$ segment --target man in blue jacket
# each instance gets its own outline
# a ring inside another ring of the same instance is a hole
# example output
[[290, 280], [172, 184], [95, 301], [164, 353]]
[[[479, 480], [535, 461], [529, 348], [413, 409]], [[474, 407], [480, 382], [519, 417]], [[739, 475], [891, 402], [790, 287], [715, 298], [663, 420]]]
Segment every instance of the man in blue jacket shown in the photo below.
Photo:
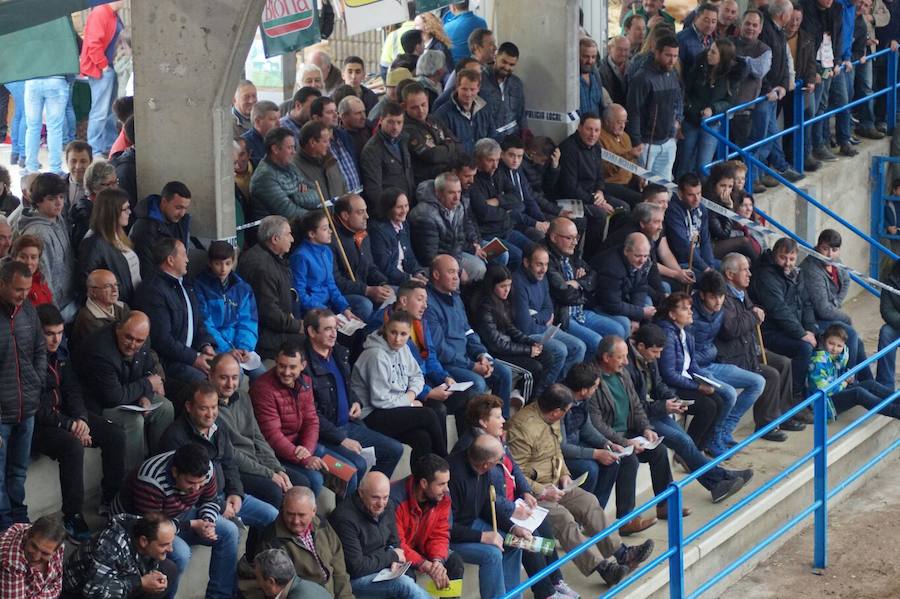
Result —
[[184, 244], [179, 240], [165, 237], [156, 243], [152, 250], [153, 263], [158, 267], [156, 273], [140, 285], [135, 294], [135, 308], [146, 313], [151, 323], [151, 344], [158, 354], [170, 382], [192, 383], [205, 379], [209, 371], [209, 362], [215, 354], [212, 337], [208, 334], [193, 290], [185, 286], [183, 279], [187, 272], [188, 259]]
[[151, 195], [140, 201], [134, 211], [135, 221], [130, 233], [130, 238], [140, 261], [141, 277], [146, 278], [152, 274], [156, 266], [151, 257], [151, 249], [159, 239], [167, 237], [178, 239], [187, 247], [189, 241], [191, 217], [188, 211], [191, 204], [191, 192], [185, 184], [177, 181], [172, 181], [165, 184], [160, 195]]
[[436, 257], [432, 263], [428, 291], [428, 307], [425, 312], [425, 319], [433, 335], [434, 344], [438, 349], [438, 359], [455, 381], [473, 381], [472, 393], [486, 393], [489, 388], [504, 401], [504, 417], [508, 415], [511, 387], [511, 372], [507, 366], [494, 361], [469, 323], [459, 291], [459, 265], [454, 257], [444, 254]]
[[450, 3], [450, 10], [444, 15], [443, 20], [444, 29], [452, 44], [451, 50], [453, 61], [459, 61], [469, 55], [468, 40], [470, 34], [476, 29], [480, 28], [487, 29], [486, 21], [469, 10], [469, 0]]
[[482, 75], [479, 71], [472, 69], [464, 69], [458, 73], [456, 89], [449, 100], [436, 109], [433, 114], [434, 120], [448, 129], [463, 144], [465, 151], [469, 154], [473, 153], [476, 140], [487, 137], [498, 138], [492, 112], [485, 100], [478, 95], [480, 91]]
[[[513, 273], [513, 317], [516, 327], [536, 340], [540, 340], [549, 326], [554, 325], [554, 309], [549, 290], [546, 274], [549, 267], [549, 253], [546, 247], [535, 244], [523, 257], [523, 267]], [[577, 337], [559, 328], [551, 339], [543, 342], [544, 348], [549, 349], [557, 345], [567, 354], [561, 376], [565, 376], [572, 366], [583, 361], [586, 351], [586, 344]]]
[[683, 267], [690, 265], [698, 281], [705, 271], [719, 269], [720, 261], [714, 257], [709, 230], [709, 216], [707, 210], [701, 207], [701, 183], [697, 174], [687, 173], [678, 180], [678, 193], [670, 204], [664, 219], [665, 234], [670, 248], [679, 264]]

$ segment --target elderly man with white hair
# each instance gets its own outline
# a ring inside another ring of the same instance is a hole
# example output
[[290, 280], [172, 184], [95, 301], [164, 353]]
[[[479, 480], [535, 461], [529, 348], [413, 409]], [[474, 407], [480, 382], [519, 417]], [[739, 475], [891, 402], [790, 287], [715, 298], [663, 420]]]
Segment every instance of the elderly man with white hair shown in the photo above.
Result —
[[442, 94], [443, 90], [442, 80], [447, 70], [446, 58], [444, 52], [437, 50], [425, 50], [419, 58], [416, 65], [416, 81], [425, 88], [428, 95], [429, 102], [429, 106], [433, 106], [438, 97]]
[[305, 63], [300, 68], [297, 74], [297, 87], [313, 87], [325, 93], [325, 79], [322, 71], [316, 64], [310, 63]]
[[284, 549], [279, 548], [275, 549], [267, 549], [256, 556], [255, 563], [255, 574], [257, 585], [266, 599], [330, 599], [331, 595], [319, 586], [304, 580], [295, 574], [292, 561]]
[[323, 77], [323, 85], [322, 90], [325, 95], [331, 96], [337, 88], [343, 83], [341, 70], [333, 65], [332, 57], [325, 51], [318, 50], [313, 53], [310, 58], [310, 62], [319, 68]]
[[349, 136], [353, 145], [353, 150], [356, 156], [360, 155], [365, 145], [371, 137], [372, 133], [367, 124], [367, 113], [363, 101], [359, 98], [353, 95], [349, 95], [342, 99], [338, 105], [337, 110], [340, 121], [339, 129], [346, 132]]

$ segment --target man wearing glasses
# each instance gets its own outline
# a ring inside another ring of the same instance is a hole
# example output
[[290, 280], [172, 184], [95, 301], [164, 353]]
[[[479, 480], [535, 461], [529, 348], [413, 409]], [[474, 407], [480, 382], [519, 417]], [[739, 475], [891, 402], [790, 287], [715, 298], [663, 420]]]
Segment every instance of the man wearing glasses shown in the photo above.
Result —
[[113, 272], [103, 269], [96, 269], [90, 273], [87, 279], [87, 299], [85, 304], [79, 311], [76, 317], [70, 340], [70, 345], [75, 346], [83, 339], [107, 325], [121, 323], [126, 319], [129, 313], [128, 305], [119, 300], [119, 286]]

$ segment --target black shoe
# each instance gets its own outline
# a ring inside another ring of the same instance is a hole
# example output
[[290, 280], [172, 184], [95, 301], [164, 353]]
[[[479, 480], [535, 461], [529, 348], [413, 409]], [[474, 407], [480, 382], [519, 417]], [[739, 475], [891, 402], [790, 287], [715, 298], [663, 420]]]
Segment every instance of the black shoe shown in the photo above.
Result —
[[773, 177], [767, 174], [761, 176], [759, 180], [764, 186], [768, 188], [772, 188], [777, 187], [780, 183]]
[[821, 167], [821, 162], [812, 156], [812, 154], [807, 154], [804, 159], [804, 167], [806, 171], [813, 172], [817, 170]]
[[814, 424], [814, 416], [812, 410], [809, 408], [805, 408], [807, 409], [802, 410], [793, 417], [793, 419], [805, 424]]
[[842, 155], [848, 157], [853, 157], [857, 156], [859, 152], [852, 147], [849, 143], [841, 145], [839, 152]]
[[861, 142], [861, 140], [855, 136], [851, 135], [851, 136], [848, 141], [850, 145], [859, 145]]
[[607, 560], [604, 560], [596, 569], [607, 585], [611, 587], [617, 584], [629, 574], [631, 570], [627, 566]]
[[777, 428], [776, 428], [761, 437], [764, 440], [775, 442], [783, 442], [787, 440], [787, 435], [783, 432]]
[[780, 424], [779, 429], [782, 430], [792, 432], [797, 432], [805, 430], [806, 424], [795, 419], [792, 418]]
[[648, 539], [643, 544], [631, 546], [622, 545], [615, 555], [617, 562], [633, 570], [637, 566], [648, 559], [653, 551], [655, 544], [652, 539]]
[[824, 147], [817, 148], [813, 150], [813, 156], [817, 159], [824, 162], [836, 161], [838, 158], [828, 148], [823, 146]]
[[884, 138], [886, 134], [873, 127], [869, 127], [865, 128], [861, 128], [856, 130], [856, 134], [862, 137], [875, 140], [879, 140]]
[[752, 193], [756, 195], [764, 193], [767, 189], [763, 184], [758, 181], [754, 181], [752, 188]]
[[782, 170], [779, 174], [787, 180], [793, 183], [801, 180], [805, 178], [805, 175], [802, 174], [789, 167], [783, 171]]
[[76, 514], [72, 516], [64, 518], [64, 526], [71, 542], [77, 545], [88, 541], [91, 536], [91, 532], [81, 514]]
[[718, 503], [736, 493], [744, 486], [744, 480], [739, 477], [737, 478], [725, 479], [721, 481], [711, 490], [712, 502], [714, 503]]
[[754, 474], [753, 469], [745, 469], [739, 470], [727, 471], [729, 475], [733, 478], [737, 478], [742, 480], [744, 484], [748, 483], [752, 478]]
[[881, 132], [886, 134], [887, 132], [887, 126], [886, 122], [879, 122], [875, 124], [875, 129]]

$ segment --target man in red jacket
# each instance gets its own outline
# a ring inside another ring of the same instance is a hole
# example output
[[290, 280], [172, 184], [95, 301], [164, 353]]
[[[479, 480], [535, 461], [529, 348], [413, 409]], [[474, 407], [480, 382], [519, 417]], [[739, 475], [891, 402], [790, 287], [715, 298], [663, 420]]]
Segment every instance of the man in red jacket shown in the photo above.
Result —
[[458, 554], [449, 552], [449, 537], [451, 505], [449, 490], [450, 470], [446, 460], [434, 454], [428, 454], [423, 456], [412, 465], [410, 476], [392, 484], [391, 496], [397, 503], [395, 515], [401, 548], [407, 559], [417, 571], [428, 575], [439, 589], [447, 588], [450, 580], [463, 579], [464, 563]]
[[125, 2], [120, 0], [101, 5], [91, 11], [86, 22], [80, 59], [80, 74], [87, 78], [91, 89], [92, 104], [88, 124], [88, 139], [95, 157], [99, 154], [107, 156], [118, 134], [116, 127], [116, 119], [112, 111], [112, 103], [117, 97], [117, 76], [113, 66], [118, 38], [124, 26], [117, 14]]

